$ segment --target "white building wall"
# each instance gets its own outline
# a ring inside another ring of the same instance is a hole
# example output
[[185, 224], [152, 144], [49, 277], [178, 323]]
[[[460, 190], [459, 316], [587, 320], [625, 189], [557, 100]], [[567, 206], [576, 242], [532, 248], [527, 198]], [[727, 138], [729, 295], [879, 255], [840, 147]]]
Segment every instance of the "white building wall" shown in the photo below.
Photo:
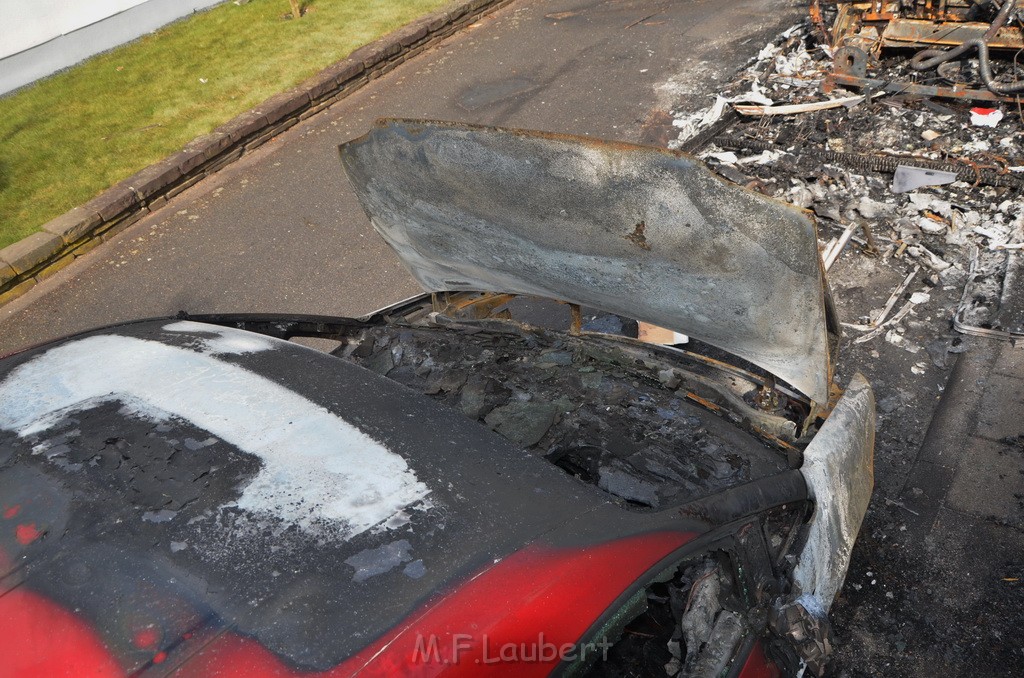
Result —
[[16, 89], [94, 55], [130, 41], [197, 10], [214, 5], [224, 0], [0, 0], [0, 94]]

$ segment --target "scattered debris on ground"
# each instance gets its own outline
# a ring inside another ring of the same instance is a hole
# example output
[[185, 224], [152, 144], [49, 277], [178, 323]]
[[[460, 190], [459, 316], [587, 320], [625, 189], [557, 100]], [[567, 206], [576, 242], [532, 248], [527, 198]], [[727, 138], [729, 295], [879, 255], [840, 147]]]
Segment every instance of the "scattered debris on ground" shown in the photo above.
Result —
[[[813, 212], [817, 216], [826, 268], [851, 251], [850, 240], [860, 256], [870, 256], [878, 266], [896, 271], [901, 282], [883, 306], [861, 309], [858, 317], [847, 317], [847, 328], [859, 343], [879, 336], [916, 354], [924, 347], [904, 338], [906, 326], [938, 290], [960, 293], [953, 319], [958, 332], [1005, 338], [1024, 337], [1009, 295], [1019, 250], [1024, 247], [1024, 150], [1024, 118], [1018, 110], [980, 108], [968, 101], [940, 101], [916, 95], [876, 92], [859, 94], [836, 88], [826, 95], [821, 88], [833, 65], [834, 50], [817, 40], [812, 22], [787, 30], [723, 91], [709, 109], [675, 118], [680, 133], [670, 145], [688, 150], [703, 145], [700, 155], [724, 177]], [[882, 67], [898, 70], [906, 56], [893, 56]]]
[[[993, 336], [1016, 337], [1021, 331], [1014, 318], [1002, 315], [1004, 281], [1024, 243], [1024, 151], [1021, 147], [1024, 119], [1016, 110], [984, 109], [967, 102], [941, 102], [912, 95], [878, 92], [860, 95], [837, 88], [825, 95], [821, 88], [832, 67], [832, 49], [817, 42], [810, 23], [787, 30], [776, 44], [766, 46], [754, 63], [735, 79], [707, 110], [678, 117], [674, 123], [681, 131], [671, 146], [685, 148], [704, 131], [716, 132], [700, 155], [724, 177], [814, 212], [819, 220], [823, 251], [835, 258], [843, 253], [832, 248], [851, 239], [860, 252], [877, 258], [878, 265], [897, 268], [904, 274], [915, 267], [921, 269], [918, 282], [909, 286], [895, 316], [886, 318], [881, 307], [848, 322], [852, 332], [875, 333], [887, 322], [886, 340], [900, 343], [901, 321], [929, 300], [928, 293], [935, 287], [963, 292], [955, 317], [959, 331]], [[729, 105], [739, 113], [739, 120], [727, 116]], [[907, 58], [891, 57], [895, 68]], [[756, 101], [755, 107], [738, 103]]]
[[[952, 672], [1015, 674], [1024, 661], [1014, 648], [990, 641], [1016, 629], [1022, 615], [987, 586], [977, 585], [974, 607], [963, 608], [964, 594], [952, 592], [975, 583], [940, 579], [952, 575], [949, 554], [907, 528], [914, 517], [900, 500], [905, 483], [957, 355], [972, 345], [965, 334], [1015, 341], [1024, 337], [1019, 251], [1024, 248], [1024, 119], [1021, 102], [1004, 95], [975, 99], [928, 96], [928, 88], [951, 85], [934, 72], [914, 71], [910, 62], [913, 52], [885, 49], [870, 57], [865, 70], [870, 82], [846, 89], [836, 82], [838, 45], [825, 40], [836, 12], [834, 3], [822, 13], [821, 27], [812, 19], [785, 32], [699, 112], [673, 114], [676, 137], [669, 146], [698, 154], [724, 178], [816, 213], [820, 245], [844, 331], [838, 364], [840, 385], [854, 370], [866, 373], [876, 392], [879, 419], [875, 457], [876, 492], [858, 540], [846, 587], [834, 610], [837, 656], [830, 674], [846, 677], [874, 675], [929, 676], [938, 660]], [[978, 76], [977, 51], [963, 54], [955, 74], [960, 83], [992, 94]], [[1000, 83], [1012, 82], [1014, 52], [993, 67]], [[891, 82], [916, 85], [896, 89]]]
[[[824, 85], [826, 91], [837, 85], [966, 101], [1014, 101], [1014, 96], [1024, 93], [1024, 83], [1018, 80], [1017, 56], [1024, 45], [1024, 21], [1016, 0], [944, 0], [940, 3], [881, 0], [811, 0], [810, 17], [816, 34], [826, 46], [834, 50], [834, 66]], [[918, 50], [911, 58], [882, 64], [881, 58], [908, 49]]]

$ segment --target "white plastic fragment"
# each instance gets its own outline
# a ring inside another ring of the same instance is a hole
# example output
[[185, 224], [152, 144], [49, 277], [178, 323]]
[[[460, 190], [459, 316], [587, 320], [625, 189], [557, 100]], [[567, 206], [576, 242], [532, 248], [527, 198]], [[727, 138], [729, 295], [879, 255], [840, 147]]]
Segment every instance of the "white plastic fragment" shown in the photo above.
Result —
[[953, 183], [957, 178], [957, 174], [955, 173], [903, 165], [899, 165], [896, 170], [891, 187], [892, 193], [903, 193], [927, 186], [935, 186]]
[[773, 43], [767, 43], [758, 54], [756, 58], [757, 61], [762, 61], [772, 56], [775, 52], [777, 48]]
[[856, 208], [859, 213], [866, 219], [873, 219], [892, 211], [892, 207], [885, 203], [878, 202], [867, 196], [863, 196], [859, 201]]
[[765, 165], [773, 163], [785, 154], [781, 151], [771, 150], [764, 150], [759, 154], [738, 159], [737, 164], [743, 165], [753, 163], [759, 165]]
[[908, 196], [911, 202], [918, 212], [929, 211], [944, 218], [952, 218], [952, 204], [948, 201], [940, 199], [928, 194], [920, 193], [913, 193]]
[[810, 189], [805, 185], [801, 183], [792, 187], [787, 194], [787, 199], [795, 206], [806, 209], [810, 207], [814, 201], [814, 195]]
[[1003, 119], [1004, 115], [1002, 111], [998, 109], [976, 107], [971, 109], [970, 116], [972, 125], [980, 127], [996, 127], [1001, 120]]
[[796, 114], [824, 110], [856, 104], [865, 100], [866, 96], [854, 96], [836, 99], [800, 104], [773, 106], [734, 105], [734, 109], [741, 114], [751, 116], [767, 116]]
[[758, 82], [756, 80], [752, 83], [751, 90], [745, 93], [738, 95], [727, 100], [730, 103], [753, 103], [771, 107], [774, 103], [773, 99], [769, 98], [762, 90]]
[[924, 265], [932, 269], [937, 272], [950, 268], [951, 264], [942, 259], [922, 245], [918, 244], [907, 248], [907, 253], [914, 257]]
[[921, 216], [918, 221], [918, 226], [922, 232], [929, 234], [936, 235], [944, 233], [947, 228], [945, 224], [926, 216]]
[[725, 152], [714, 152], [707, 155], [709, 157], [726, 164], [737, 164], [738, 158], [735, 152], [727, 151]]
[[681, 115], [673, 120], [672, 125], [680, 130], [678, 141], [685, 141], [693, 137], [700, 131], [717, 122], [721, 117], [728, 102], [724, 97], [717, 96], [714, 104], [705, 110]]

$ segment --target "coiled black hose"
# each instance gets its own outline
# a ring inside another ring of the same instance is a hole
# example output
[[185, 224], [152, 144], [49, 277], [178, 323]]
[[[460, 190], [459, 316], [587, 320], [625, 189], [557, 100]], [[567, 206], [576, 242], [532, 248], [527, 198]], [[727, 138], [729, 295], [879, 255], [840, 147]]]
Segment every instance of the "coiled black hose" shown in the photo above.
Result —
[[918, 71], [930, 70], [941, 64], [949, 61], [973, 49], [977, 49], [980, 75], [986, 87], [995, 94], [1009, 94], [1024, 91], [1024, 81], [1007, 84], [996, 82], [992, 73], [987, 42], [1002, 28], [1017, 5], [1017, 0], [1005, 0], [995, 18], [983, 37], [965, 41], [960, 45], [948, 50], [930, 49], [919, 52], [912, 59], [910, 63], [911, 68]]

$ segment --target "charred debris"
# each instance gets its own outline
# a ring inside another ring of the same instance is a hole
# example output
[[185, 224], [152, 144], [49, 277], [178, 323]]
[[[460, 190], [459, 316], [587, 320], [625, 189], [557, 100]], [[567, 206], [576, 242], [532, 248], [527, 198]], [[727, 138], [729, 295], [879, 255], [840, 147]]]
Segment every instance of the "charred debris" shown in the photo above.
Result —
[[[331, 329], [332, 338], [342, 343], [332, 353], [383, 375], [477, 421], [584, 482], [593, 485], [623, 507], [634, 511], [661, 511], [693, 502], [801, 466], [803, 445], [812, 438], [818, 421], [808, 402], [748, 363], [734, 370], [735, 378], [723, 378], [718, 349], [689, 340], [686, 349], [640, 342], [637, 322], [619, 316], [532, 297], [463, 294], [445, 304], [443, 294], [400, 310], [379, 321]], [[778, 657], [789, 667], [806, 666], [820, 673], [831, 650], [830, 631], [810, 617], [750, 618], [749, 608], [756, 607], [762, 615], [783, 615], [793, 607], [765, 607], [779, 591], [772, 573], [792, 569], [792, 545], [800, 538], [805, 506], [798, 503], [780, 505], [715, 547], [665, 570], [629, 601], [603, 658], [584, 673], [590, 678], [641, 676], [716, 676], [730, 670], [735, 648], [758, 640], [753, 630], [769, 625], [782, 635], [796, 633], [800, 655]]]
[[892, 343], [923, 347], [903, 340], [903, 327], [940, 291], [959, 300], [949, 314], [956, 332], [1014, 340], [1024, 337], [1018, 298], [1020, 249], [1024, 247], [1024, 111], [1021, 100], [1024, 95], [1024, 10], [1016, 1], [816, 2], [805, 22], [789, 29], [771, 44], [702, 111], [673, 113], [676, 137], [668, 145], [698, 154], [725, 178], [816, 213], [823, 261], [828, 269], [841, 257], [870, 257], [873, 266], [893, 268], [902, 283], [894, 286], [888, 302], [843, 324], [857, 344], [881, 337]]
[[[546, 327], [542, 323], [569, 313], [566, 306], [536, 299], [514, 298], [492, 318], [476, 319], [433, 313], [410, 325], [404, 320], [354, 329], [334, 353], [422, 393], [478, 421], [527, 450], [543, 456], [564, 471], [597, 487], [629, 508], [662, 510], [800, 465], [800, 448], [808, 437], [799, 431], [811, 413], [803, 400], [776, 395], [775, 410], [758, 405], [761, 388], [738, 377], [726, 386], [710, 376], [714, 366], [682, 366], [675, 349], [636, 342], [637, 323], [607, 313], [591, 313], [580, 319], [584, 336]], [[512, 319], [511, 311], [543, 318], [537, 325]]]
[[[699, 155], [725, 179], [814, 212], [818, 224], [819, 246], [844, 328], [841, 369], [857, 368], [868, 375], [879, 399], [875, 500], [868, 512], [855, 559], [834, 622], [839, 642], [832, 670], [842, 675], [864, 673], [864, 648], [884, 638], [900, 651], [886, 655], [885, 670], [900, 671], [888, 659], [902, 653], [906, 636], [925, 634], [940, 606], [926, 609], [915, 621], [906, 611], [922, 585], [919, 567], [906, 569], [905, 552], [920, 557], [911, 519], [918, 517], [900, 502], [901, 490], [913, 465], [956, 354], [979, 346], [966, 335], [977, 335], [1017, 343], [1024, 334], [1020, 256], [1024, 243], [1024, 146], [1023, 91], [993, 91], [986, 84], [977, 46], [959, 52], [967, 34], [984, 35], [1002, 11], [1005, 21], [996, 34], [1003, 43], [988, 42], [988, 62], [995, 84], [1024, 83], [1020, 5], [981, 2], [853, 3], [813, 3], [811, 16], [770, 43], [729, 85], [710, 97], [704, 109], [675, 111], [672, 146]], [[936, 49], [953, 57], [931, 68], [914, 69], [914, 55]], [[908, 26], [927, 30], [923, 40], [896, 40]], [[874, 586], [879, 568], [887, 572], [885, 585]], [[861, 638], [864, 619], [875, 631]], [[943, 636], [955, 648], [956, 633]]]

